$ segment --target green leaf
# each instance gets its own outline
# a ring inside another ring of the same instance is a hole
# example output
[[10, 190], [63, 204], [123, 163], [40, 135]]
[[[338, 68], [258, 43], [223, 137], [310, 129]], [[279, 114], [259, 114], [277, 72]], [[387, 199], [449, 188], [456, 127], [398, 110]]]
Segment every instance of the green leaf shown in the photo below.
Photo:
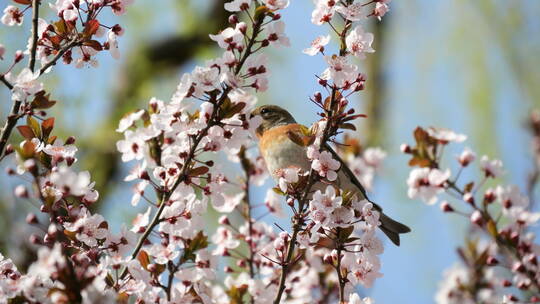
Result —
[[41, 129], [39, 124], [38, 121], [31, 116], [27, 116], [27, 124], [32, 130], [36, 137], [41, 138]]

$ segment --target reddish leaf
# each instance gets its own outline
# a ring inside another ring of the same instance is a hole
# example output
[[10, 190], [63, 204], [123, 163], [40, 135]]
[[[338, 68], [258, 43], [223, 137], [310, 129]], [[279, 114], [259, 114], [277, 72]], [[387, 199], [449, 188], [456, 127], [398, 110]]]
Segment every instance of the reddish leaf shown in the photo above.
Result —
[[50, 94], [46, 94], [45, 91], [41, 91], [35, 94], [34, 100], [31, 103], [31, 107], [34, 109], [47, 109], [53, 106], [56, 102], [57, 101], [49, 100]]
[[48, 137], [53, 129], [54, 127], [54, 121], [55, 121], [54, 117], [51, 117], [42, 122], [41, 128], [44, 137]]
[[22, 155], [23, 159], [29, 158], [33, 156], [35, 151], [35, 146], [30, 140], [26, 140], [23, 145], [22, 151]]
[[31, 5], [32, 1], [30, 0], [12, 0], [16, 3], [24, 5]]
[[340, 125], [340, 128], [355, 131], [357, 130], [354, 124], [350, 123], [345, 123]]
[[200, 166], [202, 167], [198, 167], [191, 170], [190, 173], [191, 176], [199, 176], [204, 174], [208, 172], [209, 170], [209, 168], [204, 166]]
[[22, 125], [24, 126], [18, 126], [17, 128], [20, 134], [25, 138], [30, 140], [35, 137], [35, 135], [33, 131], [32, 132], [32, 128], [26, 125]]
[[100, 25], [99, 23], [100, 22], [95, 19], [92, 19], [87, 22], [84, 30], [84, 34], [86, 37], [90, 37], [95, 34], [98, 30]]
[[99, 51], [103, 50], [103, 48], [99, 41], [93, 40], [88, 40], [83, 43], [83, 45], [92, 47], [94, 49], [97, 51]]
[[143, 266], [146, 270], [149, 263], [150, 265], [150, 260], [148, 255], [145, 250], [141, 250], [137, 256], [137, 258], [142, 266]]

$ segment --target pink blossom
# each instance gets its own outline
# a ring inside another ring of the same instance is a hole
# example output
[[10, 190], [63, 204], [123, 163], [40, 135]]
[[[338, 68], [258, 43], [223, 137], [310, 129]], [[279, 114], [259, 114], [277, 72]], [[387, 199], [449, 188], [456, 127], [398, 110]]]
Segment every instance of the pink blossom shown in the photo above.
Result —
[[489, 177], [496, 178], [502, 175], [504, 171], [503, 172], [502, 165], [503, 167], [502, 161], [497, 159], [491, 160], [486, 156], [485, 155], [481, 157], [480, 162], [480, 166], [481, 168], [484, 172], [486, 177]]
[[443, 171], [437, 169], [423, 168], [415, 168], [410, 173], [407, 183], [409, 187], [408, 194], [409, 198], [414, 199], [418, 197], [431, 206], [437, 202], [437, 195], [445, 191], [443, 186], [450, 176], [450, 170]]
[[43, 148], [43, 152], [53, 157], [58, 158], [68, 159], [69, 158], [75, 160], [75, 155], [77, 151], [76, 147], [72, 145], [64, 145], [61, 140], [57, 140], [53, 145], [49, 144], [44, 147], [46, 148]]
[[76, 238], [80, 241], [91, 247], [97, 246], [97, 241], [105, 238], [109, 235], [107, 229], [101, 226], [105, 221], [101, 215], [97, 214], [91, 215], [89, 211], [85, 208], [82, 208], [80, 212], [79, 217], [75, 222], [69, 222], [64, 224], [65, 229], [72, 232], [76, 232]]
[[321, 25], [331, 20], [336, 10], [335, 1], [321, 0], [314, 0], [315, 8], [312, 13], [311, 21], [316, 25]]
[[324, 210], [325, 212], [330, 213], [342, 205], [342, 196], [336, 196], [336, 192], [333, 186], [327, 186], [324, 195], [319, 189], [313, 194], [313, 198], [310, 203], [310, 209], [314, 210], [317, 209]]
[[268, 32], [268, 36], [267, 38], [270, 43], [270, 45], [272, 45], [276, 47], [283, 46], [287, 47], [290, 46], [290, 42], [289, 38], [285, 35], [284, 31], [285, 27], [285, 23], [282, 21], [278, 21], [270, 24], [266, 27], [266, 31]]
[[366, 14], [363, 14], [362, 9], [364, 4], [360, 3], [353, 3], [353, 4], [346, 6], [336, 6], [336, 11], [340, 13], [346, 19], [350, 21], [360, 21], [361, 19], [366, 17]]
[[325, 35], [327, 36], [319, 36], [312, 41], [310, 47], [303, 50], [303, 54], [304, 53], [310, 56], [313, 56], [320, 52], [324, 52], [324, 46], [325, 46], [329, 43], [330, 39], [330, 35]]
[[282, 196], [278, 194], [272, 189], [268, 189], [266, 195], [265, 200], [265, 204], [269, 211], [275, 215], [275, 216], [280, 217], [282, 218], [286, 216], [282, 206]]
[[145, 110], [140, 110], [126, 114], [122, 119], [120, 119], [119, 125], [116, 131], [122, 133], [128, 129], [145, 114]]
[[0, 20], [2, 23], [8, 26], [18, 25], [18, 26], [22, 25], [23, 21], [24, 14], [19, 9], [19, 8], [12, 5], [8, 5], [4, 10], [4, 14]]
[[375, 52], [371, 45], [373, 43], [374, 37], [372, 33], [366, 33], [361, 26], [356, 26], [349, 34], [346, 38], [346, 43], [348, 51], [352, 53], [355, 56], [361, 59], [366, 58], [365, 53], [371, 53]]
[[263, 0], [264, 5], [270, 9], [273, 10], [278, 10], [283, 9], [289, 6], [289, 0]]
[[216, 35], [209, 35], [212, 40], [216, 41], [221, 48], [228, 50], [239, 49], [239, 50], [243, 49], [243, 41], [244, 35], [241, 29], [245, 28], [247, 24], [241, 22], [236, 24], [235, 28], [229, 27], [222, 31]]
[[355, 294], [350, 295], [348, 304], [375, 304], [375, 301], [368, 297], [360, 298], [360, 297], [357, 293], [353, 293]]
[[145, 213], [140, 213], [133, 219], [132, 223], [133, 227], [132, 227], [131, 231], [138, 233], [143, 229], [149, 224], [149, 217], [152, 209], [149, 205]]
[[336, 172], [340, 167], [340, 162], [332, 158], [332, 154], [327, 151], [323, 151], [315, 154], [312, 163], [312, 169], [318, 172], [319, 176], [326, 177], [330, 181], [336, 180], [337, 176]]
[[26, 98], [35, 94], [38, 92], [43, 90], [43, 84], [37, 81], [37, 79], [39, 76], [39, 70], [34, 73], [28, 68], [24, 68], [17, 76], [14, 76], [10, 73], [6, 74], [5, 78], [15, 87], [12, 90], [12, 99], [15, 100], [24, 101]]
[[431, 127], [427, 129], [428, 134], [432, 137], [436, 139], [445, 144], [449, 142], [455, 142], [459, 143], [464, 141], [468, 138], [467, 137], [466, 135], [457, 133], [449, 129]]
[[465, 148], [458, 158], [458, 162], [462, 165], [461, 166], [465, 167], [467, 166], [476, 159], [476, 155], [473, 151], [468, 148]]
[[216, 232], [212, 237], [212, 242], [218, 246], [213, 252], [214, 255], [221, 255], [228, 249], [233, 249], [239, 246], [240, 242], [234, 238], [233, 233], [228, 229], [224, 227], [219, 227]]
[[327, 80], [332, 80], [336, 86], [341, 87], [348, 83], [352, 83], [356, 80], [357, 76], [357, 72], [358, 66], [348, 63], [347, 57], [334, 55], [332, 56], [325, 56], [325, 60], [329, 66], [321, 75], [321, 78]]
[[284, 168], [286, 169], [281, 169], [276, 172], [276, 177], [278, 177], [278, 183], [279, 187], [283, 192], [287, 192], [288, 188], [288, 185], [291, 184], [298, 182], [299, 178], [299, 176], [300, 168]]
[[246, 10], [250, 7], [252, 0], [234, 0], [232, 1], [224, 4], [225, 11], [226, 10], [230, 12], [236, 12], [244, 10]]
[[373, 14], [380, 20], [381, 20], [384, 15], [389, 11], [389, 7], [388, 4], [391, 0], [384, 0], [380, 1], [377, 1]]

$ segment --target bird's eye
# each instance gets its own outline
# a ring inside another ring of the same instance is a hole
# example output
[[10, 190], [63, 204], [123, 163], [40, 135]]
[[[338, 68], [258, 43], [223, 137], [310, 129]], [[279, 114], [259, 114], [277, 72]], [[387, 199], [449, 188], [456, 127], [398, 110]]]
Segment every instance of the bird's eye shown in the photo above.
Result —
[[260, 113], [264, 115], [265, 114], [267, 114], [271, 111], [267, 108], [262, 108], [264, 109], [261, 109]]

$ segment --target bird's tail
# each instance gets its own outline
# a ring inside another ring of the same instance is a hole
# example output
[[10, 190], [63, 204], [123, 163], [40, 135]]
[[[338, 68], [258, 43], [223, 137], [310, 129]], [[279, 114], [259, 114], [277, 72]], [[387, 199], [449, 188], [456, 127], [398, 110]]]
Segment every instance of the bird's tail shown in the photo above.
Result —
[[386, 215], [382, 212], [380, 212], [380, 217], [379, 219], [381, 223], [379, 227], [383, 232], [395, 245], [400, 246], [400, 239], [399, 234], [407, 233], [412, 230], [407, 226], [394, 220]]

